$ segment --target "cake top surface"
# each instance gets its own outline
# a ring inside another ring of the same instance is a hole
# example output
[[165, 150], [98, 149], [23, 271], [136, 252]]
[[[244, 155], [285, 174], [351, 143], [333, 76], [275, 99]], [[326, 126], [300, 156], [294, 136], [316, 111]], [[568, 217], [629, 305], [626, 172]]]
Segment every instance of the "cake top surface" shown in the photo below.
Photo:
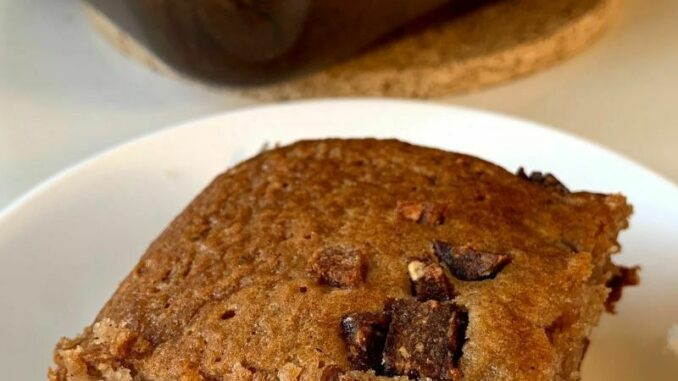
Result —
[[[56, 354], [64, 359], [75, 350], [83, 363], [99, 364], [98, 375], [118, 373], [145, 380], [379, 380], [382, 374], [431, 376], [438, 379], [556, 379], [568, 371], [562, 348], [575, 348], [571, 341], [585, 337], [602, 310], [607, 291], [605, 284], [615, 270], [608, 257], [619, 249], [616, 234], [625, 227], [631, 210], [623, 196], [569, 191], [550, 174], [515, 175], [495, 165], [470, 156], [410, 145], [396, 140], [309, 140], [267, 151], [221, 174], [181, 213], [151, 246], [98, 316], [96, 323], [77, 339], [62, 341]], [[437, 321], [449, 322], [455, 331], [443, 330]], [[426, 343], [427, 353], [420, 354], [418, 343]], [[443, 344], [430, 331], [449, 340]]]

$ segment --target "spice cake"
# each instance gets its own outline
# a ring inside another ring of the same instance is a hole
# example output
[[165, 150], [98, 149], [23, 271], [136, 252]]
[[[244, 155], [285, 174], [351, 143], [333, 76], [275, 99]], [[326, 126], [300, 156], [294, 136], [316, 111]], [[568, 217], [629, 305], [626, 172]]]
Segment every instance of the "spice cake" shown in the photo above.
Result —
[[622, 195], [570, 191], [551, 174], [519, 172], [515, 175], [481, 159], [391, 140], [308, 140], [261, 153], [218, 176], [156, 239], [96, 318], [78, 337], [59, 341], [48, 377], [52, 381], [179, 381], [274, 380], [282, 381], [459, 380], [577, 380], [591, 330], [606, 307], [611, 310], [622, 286], [638, 282], [634, 270], [615, 266], [609, 258], [620, 249], [617, 239], [632, 210]]

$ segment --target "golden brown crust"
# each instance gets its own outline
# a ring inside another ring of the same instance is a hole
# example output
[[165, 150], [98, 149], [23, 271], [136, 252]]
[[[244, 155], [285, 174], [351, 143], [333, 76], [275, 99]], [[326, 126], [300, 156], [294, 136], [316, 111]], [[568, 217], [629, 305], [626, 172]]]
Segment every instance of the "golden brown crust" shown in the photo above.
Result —
[[[466, 380], [575, 380], [586, 337], [602, 312], [608, 289], [604, 286], [615, 270], [608, 257], [618, 250], [617, 233], [626, 226], [631, 210], [623, 196], [588, 193], [565, 193], [516, 176], [493, 164], [465, 155], [418, 147], [392, 140], [327, 140], [302, 142], [265, 152], [217, 177], [155, 241], [98, 316], [95, 324], [76, 339], [60, 341], [55, 353], [56, 367], [49, 372], [51, 381], [250, 380], [330, 380], [351, 369], [341, 331], [341, 318], [350, 313], [382, 311], [389, 298], [413, 298], [407, 265], [415, 259], [427, 263], [436, 257], [431, 243], [437, 239], [455, 246], [471, 245], [476, 250], [509, 255], [511, 259], [491, 280], [463, 281], [450, 276], [456, 303], [468, 311], [468, 324], [460, 367]], [[339, 288], [319, 280], [308, 260], [329, 247], [359, 254], [365, 280], [352, 277]], [[401, 216], [403, 202], [413, 200], [445, 206], [440, 225]], [[378, 380], [370, 372], [346, 374], [344, 380]]]

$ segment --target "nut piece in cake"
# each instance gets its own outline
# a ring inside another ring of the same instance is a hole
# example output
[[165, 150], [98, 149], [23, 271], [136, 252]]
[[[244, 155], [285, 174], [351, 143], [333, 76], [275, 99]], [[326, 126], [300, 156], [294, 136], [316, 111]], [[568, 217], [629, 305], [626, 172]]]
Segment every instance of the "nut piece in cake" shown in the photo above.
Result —
[[424, 202], [414, 201], [398, 201], [396, 207], [397, 214], [402, 218], [408, 220], [422, 224], [435, 225], [442, 225], [445, 221], [445, 217], [446, 205], [441, 203]]

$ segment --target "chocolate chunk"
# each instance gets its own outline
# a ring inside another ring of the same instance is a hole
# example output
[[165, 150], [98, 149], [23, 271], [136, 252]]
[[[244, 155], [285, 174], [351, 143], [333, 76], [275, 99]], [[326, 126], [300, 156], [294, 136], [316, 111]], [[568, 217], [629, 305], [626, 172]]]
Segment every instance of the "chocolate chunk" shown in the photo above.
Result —
[[453, 287], [449, 282], [445, 274], [443, 269], [440, 265], [433, 263], [426, 263], [419, 261], [413, 261], [408, 264], [408, 271], [411, 281], [413, 295], [420, 301], [433, 300], [443, 301], [453, 298], [454, 294]]
[[388, 311], [391, 318], [383, 355], [384, 374], [393, 376], [400, 375], [422, 379], [427, 377], [436, 380], [457, 380], [461, 374], [458, 368], [458, 356], [463, 345], [466, 321], [465, 313], [451, 302], [404, 300], [395, 300], [390, 305]]
[[354, 370], [381, 370], [381, 358], [386, 337], [386, 333], [388, 326], [388, 321], [384, 313], [353, 313], [343, 317], [341, 322], [342, 336], [347, 346], [349, 354], [349, 360]]
[[399, 216], [408, 220], [423, 224], [436, 225], [442, 225], [445, 221], [445, 217], [446, 205], [438, 203], [411, 201], [397, 201], [396, 210]]
[[327, 284], [334, 287], [353, 287], [358, 285], [364, 281], [366, 266], [363, 258], [358, 250], [333, 247], [320, 250], [314, 253], [309, 259], [307, 269], [311, 276], [316, 279], [319, 283]]
[[549, 173], [544, 173], [537, 171], [533, 171], [528, 176], [522, 167], [518, 169], [516, 174], [519, 178], [544, 186], [544, 187], [553, 189], [557, 191], [562, 194], [566, 194], [570, 193], [569, 189], [556, 178], [553, 174]]
[[468, 245], [457, 247], [453, 247], [448, 243], [440, 241], [434, 241], [433, 246], [435, 254], [439, 257], [442, 262], [446, 264], [452, 274], [457, 278], [461, 280], [473, 281], [486, 279], [495, 277], [498, 272], [511, 261], [508, 255], [487, 252], [476, 250]]
[[640, 278], [638, 274], [640, 268], [637, 266], [631, 268], [627, 267], [619, 266], [616, 274], [607, 282], [606, 286], [611, 289], [605, 303], [606, 311], [610, 313], [615, 313], [615, 305], [622, 297], [623, 288], [627, 286], [634, 286], [640, 284]]

